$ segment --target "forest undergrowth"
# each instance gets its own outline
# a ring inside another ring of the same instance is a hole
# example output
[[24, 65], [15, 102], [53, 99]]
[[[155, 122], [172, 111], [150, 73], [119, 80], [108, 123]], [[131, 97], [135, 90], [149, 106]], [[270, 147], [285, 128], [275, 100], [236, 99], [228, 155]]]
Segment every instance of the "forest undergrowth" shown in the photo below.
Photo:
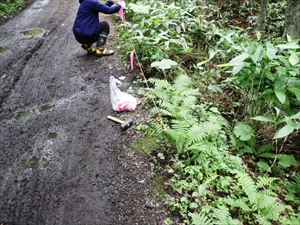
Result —
[[[136, 128], [146, 134], [145, 145], [152, 139], [156, 143], [150, 150], [156, 170], [165, 177], [163, 201], [175, 214], [179, 213], [183, 224], [300, 224], [300, 204], [299, 145], [300, 111], [299, 42], [288, 36], [283, 39], [285, 5], [284, 1], [270, 2], [268, 10], [268, 27], [265, 32], [257, 31], [257, 24], [259, 1], [248, 2], [232, 1], [223, 2], [211, 1], [206, 5], [200, 1], [181, 1], [174, 3], [173, 1], [131, 1], [126, 12], [126, 20], [119, 24], [120, 31], [117, 38], [122, 44], [121, 51], [125, 56], [134, 54], [136, 67], [142, 72], [138, 81], [145, 86], [139, 90], [139, 96], [150, 113], [148, 121]], [[164, 220], [168, 224], [175, 224], [171, 217]]]
[[[250, 224], [300, 224], [300, 154], [299, 149], [300, 107], [300, 65], [299, 40], [293, 40], [290, 36], [282, 37], [284, 28], [284, 20], [286, 5], [285, 1], [270, 1], [268, 8], [268, 25], [265, 32], [257, 31], [259, 1], [223, 1], [213, 0], [204, 2], [200, 1], [141, 1], [133, 0], [128, 2], [125, 14], [126, 19], [123, 23], [115, 16], [119, 29], [117, 39], [121, 46], [120, 51], [124, 56], [126, 66], [130, 54], [134, 56], [135, 69], [141, 70], [141, 76], [136, 81], [142, 86], [137, 93], [142, 101], [142, 106], [149, 111], [149, 119], [135, 128], [147, 137], [139, 141], [139, 145], [148, 146], [156, 176], [162, 176], [163, 194], [160, 190], [159, 197], [174, 214], [180, 214], [181, 224]], [[7, 1], [0, 4], [0, 15], [3, 20], [22, 8], [23, 1]], [[168, 224], [176, 224], [171, 217], [164, 220]]]

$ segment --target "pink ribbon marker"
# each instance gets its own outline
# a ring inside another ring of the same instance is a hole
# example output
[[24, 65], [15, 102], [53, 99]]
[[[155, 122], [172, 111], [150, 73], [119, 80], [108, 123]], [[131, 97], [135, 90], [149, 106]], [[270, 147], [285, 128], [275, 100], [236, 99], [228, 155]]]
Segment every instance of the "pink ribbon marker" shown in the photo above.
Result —
[[[122, 7], [119, 11], [119, 16], [122, 21], [124, 21], [124, 11]], [[119, 0], [119, 2], [123, 1], [124, 0]]]
[[130, 54], [130, 65], [132, 71], [134, 68], [134, 58], [135, 50], [133, 50]]

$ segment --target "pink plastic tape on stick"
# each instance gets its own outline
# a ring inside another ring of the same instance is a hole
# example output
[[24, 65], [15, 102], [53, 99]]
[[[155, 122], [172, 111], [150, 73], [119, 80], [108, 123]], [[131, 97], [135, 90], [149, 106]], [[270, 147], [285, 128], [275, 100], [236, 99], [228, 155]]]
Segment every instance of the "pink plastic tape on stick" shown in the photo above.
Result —
[[[124, 21], [124, 11], [122, 7], [119, 11], [119, 16], [122, 21]], [[119, 0], [119, 2], [123, 1], [124, 0]]]

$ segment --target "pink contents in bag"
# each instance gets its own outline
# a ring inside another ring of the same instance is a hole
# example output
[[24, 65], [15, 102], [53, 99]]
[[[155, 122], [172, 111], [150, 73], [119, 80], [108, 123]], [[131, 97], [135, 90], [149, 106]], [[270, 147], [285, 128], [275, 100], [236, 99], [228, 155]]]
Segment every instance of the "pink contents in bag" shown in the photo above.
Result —
[[137, 105], [137, 99], [131, 95], [127, 93], [121, 91], [118, 87], [115, 80], [114, 76], [110, 76], [110, 95], [112, 107], [114, 111], [124, 112], [125, 111], [134, 111]]

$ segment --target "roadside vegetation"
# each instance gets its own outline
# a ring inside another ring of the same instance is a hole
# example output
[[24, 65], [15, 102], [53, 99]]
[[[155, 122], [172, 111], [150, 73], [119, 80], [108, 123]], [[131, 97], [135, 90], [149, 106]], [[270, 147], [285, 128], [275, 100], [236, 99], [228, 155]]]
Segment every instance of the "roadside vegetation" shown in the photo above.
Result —
[[[134, 50], [135, 66], [141, 71], [139, 97], [143, 100], [142, 105], [149, 109], [150, 118], [143, 124], [138, 125], [136, 129], [145, 134], [144, 145], [151, 149], [150, 155], [155, 169], [164, 178], [163, 185], [164, 193], [160, 192], [160, 196], [171, 211], [180, 216], [182, 225], [229, 224], [261, 225], [276, 224], [295, 225], [300, 224], [300, 176], [299, 172], [300, 138], [300, 63], [299, 40], [285, 33], [285, 16], [287, 5], [285, 0], [269, 1], [266, 29], [258, 31], [258, 18], [261, 1], [224, 1], [210, 0], [203, 4], [199, 1], [139, 1], [133, 0], [127, 3], [126, 18], [119, 26], [118, 40], [121, 44], [121, 52], [127, 56]], [[5, 0], [0, 2], [0, 17], [12, 14], [19, 10], [24, 0]], [[175, 224], [171, 217], [164, 220], [168, 224]], [[140, 147], [144, 140], [139, 140]]]
[[[300, 178], [299, 171], [300, 85], [299, 40], [284, 34], [286, 1], [269, 1], [266, 28], [262, 30], [257, 30], [260, 1], [206, 1], [206, 5], [198, 1], [154, 1], [131, 1], [128, 5], [125, 22], [120, 23], [118, 38], [122, 45], [121, 51], [128, 56], [134, 49], [135, 53], [135, 64], [141, 72], [141, 82], [145, 86], [139, 89], [139, 94], [145, 107], [149, 108], [151, 119], [136, 128], [146, 134], [145, 145], [149, 146], [150, 138], [161, 144], [154, 144], [150, 154], [155, 158], [153, 162], [158, 172], [163, 173], [165, 190], [163, 197], [165, 204], [175, 213], [180, 215], [182, 224], [230, 224], [300, 224]], [[167, 224], [176, 224], [171, 218], [166, 218]]]
[[1, 19], [2, 19], [11, 15], [12, 15], [20, 10], [24, 5], [26, 1], [27, 0], [1, 0], [0, 5], [0, 15]]

